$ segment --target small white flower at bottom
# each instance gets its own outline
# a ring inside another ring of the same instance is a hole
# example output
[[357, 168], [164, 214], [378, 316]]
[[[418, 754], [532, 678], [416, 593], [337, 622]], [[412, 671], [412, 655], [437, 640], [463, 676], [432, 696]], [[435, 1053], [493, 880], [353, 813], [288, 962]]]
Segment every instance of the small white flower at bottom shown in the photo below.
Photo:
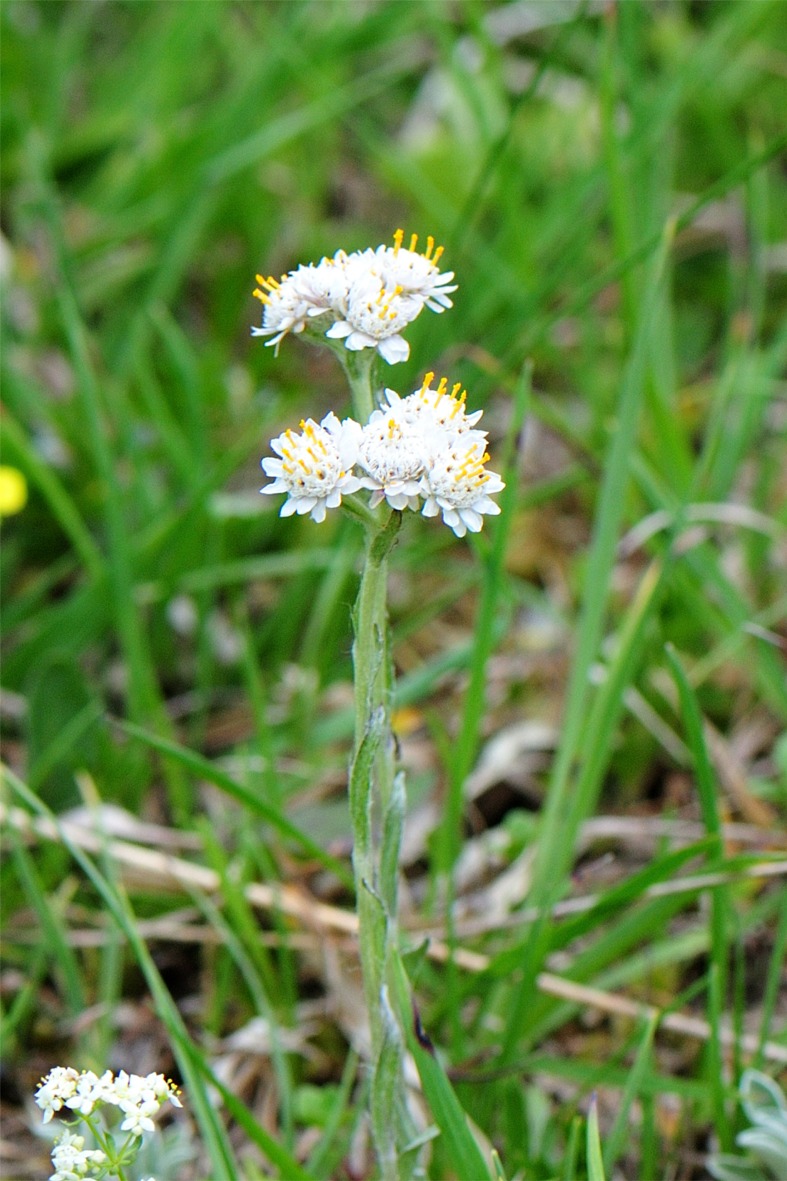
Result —
[[355, 492], [362, 486], [361, 480], [351, 472], [357, 459], [361, 427], [350, 418], [342, 422], [331, 412], [318, 424], [310, 419], [301, 423], [301, 434], [288, 430], [271, 442], [271, 448], [281, 458], [269, 457], [262, 460], [262, 468], [274, 481], [260, 490], [264, 494], [287, 493], [287, 499], [279, 512], [282, 517], [308, 514], [317, 524], [325, 520], [327, 509], [339, 507], [343, 495]]
[[52, 1150], [52, 1163], [56, 1169], [49, 1181], [77, 1181], [88, 1176], [88, 1170], [92, 1172], [93, 1168], [100, 1168], [107, 1160], [106, 1154], [99, 1149], [84, 1150], [84, 1138], [65, 1130]]
[[483, 439], [468, 439], [459, 435], [432, 457], [429, 465], [421, 480], [421, 494], [424, 499], [423, 515], [429, 517], [436, 516], [441, 512], [444, 521], [458, 537], [464, 537], [467, 531], [478, 532], [482, 529], [484, 515], [498, 515], [502, 510], [490, 497], [506, 487], [498, 474], [486, 470], [484, 465], [488, 458]]

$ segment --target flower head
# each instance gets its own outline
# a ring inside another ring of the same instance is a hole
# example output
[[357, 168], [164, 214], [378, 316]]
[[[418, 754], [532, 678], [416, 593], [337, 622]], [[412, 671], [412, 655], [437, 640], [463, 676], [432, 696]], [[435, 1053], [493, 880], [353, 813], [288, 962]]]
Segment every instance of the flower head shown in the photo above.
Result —
[[454, 305], [448, 296], [457, 289], [457, 284], [450, 284], [455, 272], [447, 271], [441, 273], [437, 264], [443, 252], [443, 247], [436, 247], [432, 236], [427, 237], [427, 250], [422, 253], [416, 251], [418, 235], [412, 234], [409, 248], [403, 248], [404, 231], [399, 228], [394, 235], [394, 247], [381, 245], [376, 251], [376, 266], [387, 285], [397, 286], [407, 295], [419, 300], [433, 311], [440, 313]]
[[372, 490], [371, 507], [375, 507], [384, 497], [392, 509], [418, 509], [419, 501], [420, 478], [424, 467], [424, 447], [420, 432], [414, 429], [392, 406], [390, 410], [375, 410], [362, 433], [359, 451], [359, 463], [367, 473], [363, 478], [363, 486]]
[[318, 426], [312, 419], [301, 422], [301, 434], [288, 430], [271, 442], [271, 447], [280, 458], [269, 457], [262, 460], [263, 471], [274, 481], [260, 490], [265, 494], [287, 493], [287, 499], [279, 512], [281, 516], [309, 514], [315, 522], [323, 522], [327, 509], [340, 506], [342, 495], [357, 491], [361, 486], [361, 480], [351, 472], [358, 455], [360, 426], [349, 418], [341, 422], [331, 411]]
[[277, 352], [281, 340], [291, 332], [297, 334], [303, 331], [307, 323], [309, 311], [309, 305], [291, 274], [282, 276], [280, 282], [271, 276], [266, 278], [261, 275], [255, 276], [259, 285], [252, 294], [264, 304], [262, 327], [252, 329], [253, 336], [271, 336], [270, 340], [266, 341], [266, 346], [274, 346]]
[[158, 1112], [159, 1106], [154, 1100], [134, 1103], [129, 1102], [122, 1107], [125, 1117], [120, 1126], [121, 1131], [127, 1131], [134, 1135], [140, 1136], [147, 1131], [155, 1131], [155, 1126], [151, 1117]]
[[346, 309], [350, 282], [348, 267], [348, 255], [340, 250], [331, 258], [323, 258], [320, 263], [301, 266], [290, 274], [294, 284], [307, 306], [307, 317], [312, 318], [327, 314], [334, 317]]
[[400, 332], [419, 314], [420, 304], [405, 296], [399, 286], [389, 290], [378, 277], [367, 272], [354, 279], [350, 285], [345, 312], [325, 334], [330, 339], [343, 339], [348, 350], [357, 351], [367, 348], [375, 348], [383, 359], [392, 364], [409, 358], [409, 345]]
[[499, 475], [486, 470], [485, 464], [489, 457], [483, 439], [472, 438], [468, 440], [459, 435], [449, 441], [433, 455], [421, 481], [421, 494], [424, 498], [423, 515], [431, 517], [442, 513], [443, 519], [458, 537], [464, 537], [467, 531], [478, 532], [482, 528], [484, 515], [498, 515], [501, 508], [489, 497], [506, 487]]
[[443, 439], [449, 434], [466, 434], [480, 440], [486, 438], [486, 432], [473, 429], [484, 413], [480, 410], [468, 415], [465, 406], [466, 392], [458, 382], [454, 384], [449, 395], [447, 378], [442, 377], [434, 390], [431, 385], [435, 376], [432, 371], [425, 375], [423, 383], [414, 393], [403, 399], [393, 390], [386, 388], [385, 395], [388, 403], [412, 428], [420, 431], [427, 440]]

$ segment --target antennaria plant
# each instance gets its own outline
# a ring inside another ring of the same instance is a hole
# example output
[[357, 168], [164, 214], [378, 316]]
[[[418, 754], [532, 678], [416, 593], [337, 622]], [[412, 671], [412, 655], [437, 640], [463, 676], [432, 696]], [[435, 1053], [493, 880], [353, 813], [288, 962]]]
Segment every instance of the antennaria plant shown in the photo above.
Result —
[[331, 347], [343, 365], [351, 389], [354, 417], [341, 421], [331, 412], [319, 422], [301, 421], [299, 434], [289, 429], [270, 443], [275, 456], [263, 459], [262, 468], [273, 479], [261, 492], [287, 495], [280, 515], [307, 514], [318, 523], [340, 505], [353, 514], [365, 530], [363, 566], [353, 617], [355, 732], [349, 782], [360, 956], [370, 1036], [371, 1070], [371, 1127], [382, 1178], [389, 1181], [412, 1176], [417, 1165], [416, 1128], [408, 1110], [404, 1073], [406, 989], [398, 962], [397, 921], [397, 872], [405, 805], [404, 775], [397, 765], [391, 718], [393, 678], [387, 610], [388, 557], [407, 510], [441, 518], [460, 537], [481, 530], [484, 516], [501, 512], [492, 496], [504, 488], [503, 480], [487, 468], [486, 433], [476, 427], [482, 412], [467, 413], [464, 390], [429, 371], [419, 389], [403, 398], [394, 390], [376, 388], [377, 357], [390, 364], [408, 359], [410, 347], [401, 332], [427, 307], [439, 313], [452, 306], [453, 273], [438, 270], [442, 250], [429, 237], [426, 252], [418, 253], [415, 234], [406, 249], [399, 229], [392, 245], [350, 254], [340, 251], [316, 265], [300, 266], [279, 280], [259, 276], [255, 294], [264, 304], [262, 327], [252, 330], [276, 349], [287, 334], [304, 334]]

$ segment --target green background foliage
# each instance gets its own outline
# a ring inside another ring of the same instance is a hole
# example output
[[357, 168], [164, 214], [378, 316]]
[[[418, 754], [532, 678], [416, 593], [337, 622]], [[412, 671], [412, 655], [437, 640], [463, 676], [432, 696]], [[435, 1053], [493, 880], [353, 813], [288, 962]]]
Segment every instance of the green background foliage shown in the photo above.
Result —
[[[403, 395], [432, 370], [468, 387], [468, 405], [485, 409], [495, 469], [508, 471], [506, 513], [469, 542], [413, 516], [392, 556], [391, 606], [410, 811], [424, 817], [404, 920], [411, 984], [462, 1105], [510, 1178], [588, 1177], [577, 1117], [597, 1091], [604, 1166], [632, 1179], [701, 1175], [703, 1152], [735, 1140], [735, 1086], [743, 1060], [773, 1068], [765, 1044], [786, 1046], [778, 999], [787, 917], [778, 890], [754, 878], [785, 845], [785, 589], [787, 234], [785, 6], [778, 0], [600, 4], [347, 0], [80, 2], [9, 0], [2, 6], [3, 284], [3, 462], [23, 471], [31, 493], [24, 511], [2, 522], [4, 736], [10, 773], [7, 806], [64, 817], [77, 805], [115, 804], [171, 833], [177, 853], [216, 874], [220, 889], [169, 890], [123, 871], [105, 847], [84, 850], [64, 829], [31, 845], [15, 812], [2, 873], [8, 994], [4, 1039], [20, 1096], [57, 1059], [91, 1067], [125, 1066], [120, 1003], [153, 1004], [151, 1066], [183, 1077], [204, 1149], [184, 1177], [342, 1177], [363, 1102], [363, 1077], [331, 982], [292, 915], [251, 905], [248, 884], [288, 882], [352, 911], [344, 789], [352, 726], [349, 617], [362, 541], [352, 520], [284, 521], [258, 491], [268, 440], [303, 417], [347, 411], [343, 375], [329, 353], [287, 338], [277, 358], [248, 332], [259, 319], [253, 276], [389, 240], [396, 227], [437, 238], [460, 286], [450, 313], [422, 315], [409, 332], [411, 360], [382, 374]], [[547, 968], [579, 984], [703, 1017], [710, 1033], [697, 1041], [593, 1010], [541, 988]], [[498, 842], [472, 906], [497, 914], [484, 890], [502, 869], [528, 864], [503, 926], [467, 935], [446, 904], [465, 895], [461, 867], [486, 839]], [[554, 735], [528, 764], [497, 767], [497, 802], [467, 804], [468, 779], [490, 737], [534, 720]], [[257, 1016], [269, 1022], [257, 1092], [226, 1086], [219, 1113], [207, 1101], [219, 1044]], [[457, 1109], [433, 1071], [434, 1121], [429, 1177], [459, 1176]], [[485, 958], [478, 972], [430, 959], [415, 931], [422, 927]], [[646, 854], [587, 828], [606, 816], [640, 820]], [[653, 891], [696, 872], [728, 874], [723, 888]], [[183, 940], [145, 933], [186, 906]], [[591, 892], [597, 905], [561, 916], [562, 901]], [[751, 1033], [760, 1049], [730, 1048], [724, 1029]], [[663, 820], [696, 822], [688, 850]], [[330, 1000], [315, 1027], [308, 1023], [315, 994]], [[517, 415], [527, 406], [523, 445], [514, 448]], [[727, 821], [749, 825], [731, 842]]]

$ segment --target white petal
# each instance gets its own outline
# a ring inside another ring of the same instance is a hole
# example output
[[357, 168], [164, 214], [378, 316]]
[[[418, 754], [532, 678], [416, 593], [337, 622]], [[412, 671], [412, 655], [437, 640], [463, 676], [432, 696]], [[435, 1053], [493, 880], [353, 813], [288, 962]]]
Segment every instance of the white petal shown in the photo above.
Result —
[[325, 333], [326, 337], [333, 339], [341, 339], [349, 336], [352, 331], [352, 326], [345, 321], [337, 321]]
[[351, 351], [359, 351], [365, 348], [375, 346], [377, 342], [373, 338], [362, 332], [354, 330], [346, 337], [345, 344], [347, 349]]
[[465, 524], [470, 531], [476, 533], [482, 529], [483, 523], [483, 516], [471, 508], [467, 507], [460, 510], [460, 515]]
[[389, 364], [393, 364], [405, 361], [409, 358], [410, 350], [409, 343], [400, 336], [397, 335], [381, 340], [377, 346], [379, 355]]

